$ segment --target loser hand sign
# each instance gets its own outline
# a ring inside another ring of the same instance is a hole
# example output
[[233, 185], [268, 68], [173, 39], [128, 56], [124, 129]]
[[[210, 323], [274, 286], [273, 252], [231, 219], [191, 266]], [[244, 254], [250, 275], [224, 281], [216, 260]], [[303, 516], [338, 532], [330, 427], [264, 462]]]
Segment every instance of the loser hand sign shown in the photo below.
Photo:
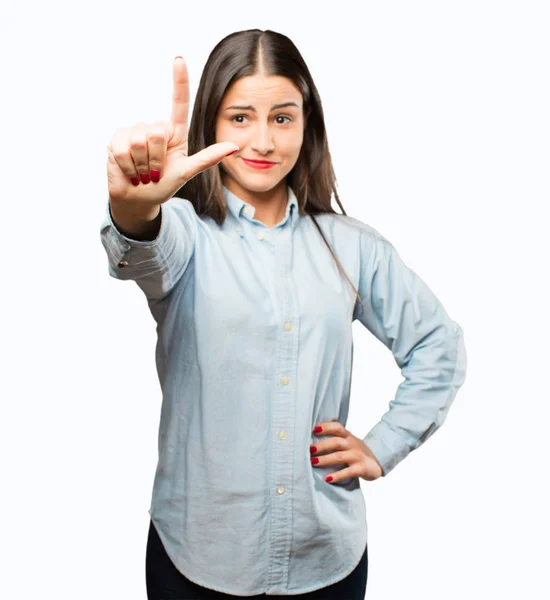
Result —
[[[215, 165], [228, 155], [239, 149], [233, 142], [223, 142], [214, 144], [188, 157], [188, 130], [189, 84], [187, 68], [184, 60], [177, 56], [173, 65], [173, 91], [171, 121], [157, 121], [152, 124], [139, 123], [130, 128], [121, 128], [113, 135], [108, 146], [107, 172], [109, 196], [111, 200], [121, 203], [140, 204], [145, 208], [150, 208], [168, 201], [180, 187], [197, 174]], [[156, 182], [134, 184], [132, 181], [148, 181], [151, 169], [158, 171], [160, 179]]]

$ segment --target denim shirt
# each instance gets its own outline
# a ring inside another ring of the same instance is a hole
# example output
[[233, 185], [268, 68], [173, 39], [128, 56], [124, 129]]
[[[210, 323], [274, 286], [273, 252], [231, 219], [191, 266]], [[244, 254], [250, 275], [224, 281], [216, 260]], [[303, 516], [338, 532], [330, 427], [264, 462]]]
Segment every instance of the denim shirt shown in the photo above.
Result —
[[349, 465], [311, 466], [309, 445], [320, 439], [312, 430], [317, 423], [337, 419], [345, 428], [349, 409], [353, 353], [352, 322], [357, 319], [392, 352], [404, 378], [382, 419], [362, 438], [381, 464], [385, 476], [441, 426], [465, 377], [466, 359], [462, 330], [419, 276], [404, 264], [393, 245], [371, 226], [341, 214], [319, 214], [316, 219], [362, 299], [361, 306], [310, 217], [299, 212], [296, 196], [289, 185], [286, 216], [271, 229], [254, 217], [255, 208], [223, 187], [229, 214], [221, 227], [210, 217], [198, 217], [190, 200], [173, 197], [161, 206], [161, 228], [154, 241], [136, 241], [117, 231], [108, 206], [100, 237], [107, 255], [109, 275], [120, 280], [134, 280], [144, 294], [157, 327], [156, 362], [162, 393], [157, 465], [149, 513], [172, 563], [190, 580], [204, 587], [235, 595], [295, 595], [322, 588], [345, 578], [359, 563], [367, 544], [366, 508], [358, 476], [327, 484], [325, 476]]

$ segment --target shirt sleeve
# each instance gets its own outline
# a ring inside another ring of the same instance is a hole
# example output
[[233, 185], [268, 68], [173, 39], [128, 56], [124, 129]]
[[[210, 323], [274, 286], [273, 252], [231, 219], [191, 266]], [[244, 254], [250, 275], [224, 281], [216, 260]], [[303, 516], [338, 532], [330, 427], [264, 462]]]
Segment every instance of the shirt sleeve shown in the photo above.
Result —
[[379, 462], [385, 476], [412, 451], [425, 442], [443, 423], [459, 388], [464, 383], [466, 368], [466, 351], [461, 327], [451, 319], [438, 299], [417, 274], [407, 267], [392, 244], [374, 229], [374, 233], [362, 232], [360, 277], [358, 290], [364, 306], [357, 303], [355, 317], [391, 351], [404, 379], [389, 405], [389, 409], [363, 439]]
[[111, 214], [109, 201], [107, 203], [106, 216], [100, 228], [100, 238], [108, 258], [108, 271], [112, 277], [122, 280], [134, 280], [144, 293], [149, 301], [160, 300], [167, 296], [188, 267], [194, 251], [197, 234], [197, 216], [193, 206], [188, 199], [172, 198], [160, 206], [161, 218], [160, 230], [156, 238], [150, 241], [135, 240], [122, 234], [115, 225]]

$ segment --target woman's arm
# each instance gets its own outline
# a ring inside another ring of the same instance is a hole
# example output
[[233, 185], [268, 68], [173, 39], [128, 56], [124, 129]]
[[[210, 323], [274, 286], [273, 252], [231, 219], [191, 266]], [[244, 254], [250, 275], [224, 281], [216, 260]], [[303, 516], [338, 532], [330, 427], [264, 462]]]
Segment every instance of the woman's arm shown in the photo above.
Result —
[[[100, 233], [101, 241], [108, 257], [108, 265], [109, 273], [112, 277], [123, 280], [134, 280], [146, 295], [148, 301], [161, 300], [169, 293], [188, 267], [194, 251], [197, 233], [197, 216], [191, 203], [187, 199], [173, 198], [153, 209], [159, 211], [156, 217], [152, 211], [146, 216], [134, 215], [115, 210], [113, 215], [108, 202], [106, 218], [101, 226]], [[117, 224], [122, 227], [123, 231], [119, 230]]]
[[120, 205], [110, 199], [108, 209], [110, 212], [111, 220], [117, 230], [123, 235], [137, 241], [152, 241], [157, 237], [160, 230], [161, 220], [162, 215], [160, 209], [160, 205], [153, 206], [152, 208], [142, 207], [138, 204], [133, 210], [130, 205]]
[[398, 387], [395, 397], [389, 404], [389, 409], [363, 439], [381, 466], [385, 476], [412, 451], [425, 442], [443, 423], [458, 390], [465, 380], [466, 356], [462, 328], [451, 319], [438, 299], [417, 274], [406, 266], [391, 243], [374, 230], [361, 232], [361, 265], [359, 291], [363, 304], [363, 312], [358, 302], [355, 317], [391, 350], [405, 380]]

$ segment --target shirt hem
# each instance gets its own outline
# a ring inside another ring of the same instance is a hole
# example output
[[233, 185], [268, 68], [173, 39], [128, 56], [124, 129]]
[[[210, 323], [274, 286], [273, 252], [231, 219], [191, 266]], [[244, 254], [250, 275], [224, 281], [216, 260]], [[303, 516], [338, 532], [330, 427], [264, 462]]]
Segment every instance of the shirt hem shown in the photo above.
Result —
[[[166, 547], [164, 540], [164, 534], [161, 528], [156, 526], [155, 518], [151, 515], [154, 524], [166, 552], [177, 570], [190, 581], [204, 588], [222, 593], [239, 596], [254, 596], [262, 594], [268, 595], [268, 591], [265, 586], [255, 591], [244, 591], [233, 588], [229, 589], [224, 589], [212, 586], [214, 585], [194, 576], [189, 576], [180, 565], [178, 566], [173, 556], [171, 556]], [[352, 567], [347, 570], [344, 574], [340, 573], [328, 582], [324, 583], [319, 587], [314, 587], [318, 584], [298, 590], [293, 589], [285, 592], [278, 591], [274, 594], [269, 595], [286, 595], [291, 596], [304, 594], [310, 592], [318, 591], [341, 581], [350, 575], [358, 566], [367, 548], [368, 535], [365, 535], [365, 540], [359, 557], [352, 563]]]

